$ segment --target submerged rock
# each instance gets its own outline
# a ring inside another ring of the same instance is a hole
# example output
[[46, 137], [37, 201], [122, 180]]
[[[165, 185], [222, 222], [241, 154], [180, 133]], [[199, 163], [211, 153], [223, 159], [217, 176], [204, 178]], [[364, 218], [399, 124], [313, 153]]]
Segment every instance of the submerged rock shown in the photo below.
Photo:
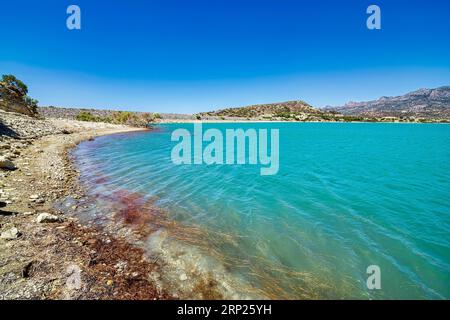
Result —
[[62, 219], [59, 217], [58, 216], [47, 213], [43, 213], [39, 214], [36, 220], [39, 223], [49, 223], [60, 222]]
[[181, 282], [182, 281], [186, 281], [188, 278], [186, 274], [184, 273], [182, 274], [181, 274], [179, 278]]

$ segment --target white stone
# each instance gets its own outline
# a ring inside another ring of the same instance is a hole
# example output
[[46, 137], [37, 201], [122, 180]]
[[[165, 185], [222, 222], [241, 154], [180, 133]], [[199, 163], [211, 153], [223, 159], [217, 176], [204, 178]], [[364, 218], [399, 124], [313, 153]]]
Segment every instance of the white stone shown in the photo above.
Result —
[[180, 278], [179, 276], [180, 281], [184, 281], [188, 279], [187, 275], [184, 273], [180, 275]]
[[14, 227], [10, 229], [1, 233], [0, 238], [6, 240], [12, 240], [17, 239], [20, 235], [20, 233], [18, 229]]
[[61, 220], [58, 216], [47, 213], [42, 213], [40, 214], [39, 214], [36, 220], [39, 223], [47, 223], [60, 222]]

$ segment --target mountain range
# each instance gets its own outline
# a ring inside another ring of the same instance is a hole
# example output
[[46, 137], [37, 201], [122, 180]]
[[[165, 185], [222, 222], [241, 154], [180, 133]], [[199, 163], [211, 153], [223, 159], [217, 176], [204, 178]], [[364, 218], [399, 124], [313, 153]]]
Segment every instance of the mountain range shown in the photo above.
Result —
[[334, 111], [344, 115], [370, 117], [393, 117], [404, 118], [408, 117], [432, 119], [450, 119], [450, 86], [444, 86], [433, 89], [420, 89], [403, 95], [391, 97], [383, 96], [376, 100], [364, 102], [351, 102], [339, 107], [327, 107], [322, 110]]

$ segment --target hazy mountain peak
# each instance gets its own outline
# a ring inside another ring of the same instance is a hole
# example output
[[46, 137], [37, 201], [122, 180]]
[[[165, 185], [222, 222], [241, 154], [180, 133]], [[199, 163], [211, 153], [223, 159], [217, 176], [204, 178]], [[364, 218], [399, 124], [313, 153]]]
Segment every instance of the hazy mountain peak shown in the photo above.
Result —
[[389, 97], [383, 96], [376, 100], [361, 102], [347, 102], [344, 106], [338, 107], [327, 108], [327, 110], [333, 110], [345, 115], [379, 117], [407, 117], [430, 118], [450, 118], [450, 86], [443, 86], [433, 89], [422, 88], [399, 96]]

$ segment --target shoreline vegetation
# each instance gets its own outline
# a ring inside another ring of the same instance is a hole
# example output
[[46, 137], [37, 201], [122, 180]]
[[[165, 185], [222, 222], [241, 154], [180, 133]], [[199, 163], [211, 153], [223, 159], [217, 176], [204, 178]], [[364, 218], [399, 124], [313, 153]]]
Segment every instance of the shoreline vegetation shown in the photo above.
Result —
[[[385, 117], [347, 116], [332, 110], [318, 110], [301, 101], [227, 109], [194, 115], [182, 115], [104, 110], [46, 107], [37, 107], [37, 101], [29, 97], [26, 85], [11, 75], [3, 77], [0, 85], [0, 299], [171, 299], [175, 298], [157, 286], [147, 275], [155, 268], [151, 261], [147, 261], [143, 250], [132, 245], [119, 235], [107, 233], [91, 224], [84, 224], [74, 217], [65, 215], [54, 207], [57, 202], [69, 196], [77, 200], [85, 196], [78, 179], [78, 173], [69, 156], [69, 151], [82, 141], [94, 139], [102, 135], [146, 130], [156, 123], [196, 122], [200, 121], [211, 122], [377, 122], [448, 123], [449, 118]], [[66, 284], [71, 280], [74, 265], [79, 266], [83, 281], [80, 287], [74, 288]]]

